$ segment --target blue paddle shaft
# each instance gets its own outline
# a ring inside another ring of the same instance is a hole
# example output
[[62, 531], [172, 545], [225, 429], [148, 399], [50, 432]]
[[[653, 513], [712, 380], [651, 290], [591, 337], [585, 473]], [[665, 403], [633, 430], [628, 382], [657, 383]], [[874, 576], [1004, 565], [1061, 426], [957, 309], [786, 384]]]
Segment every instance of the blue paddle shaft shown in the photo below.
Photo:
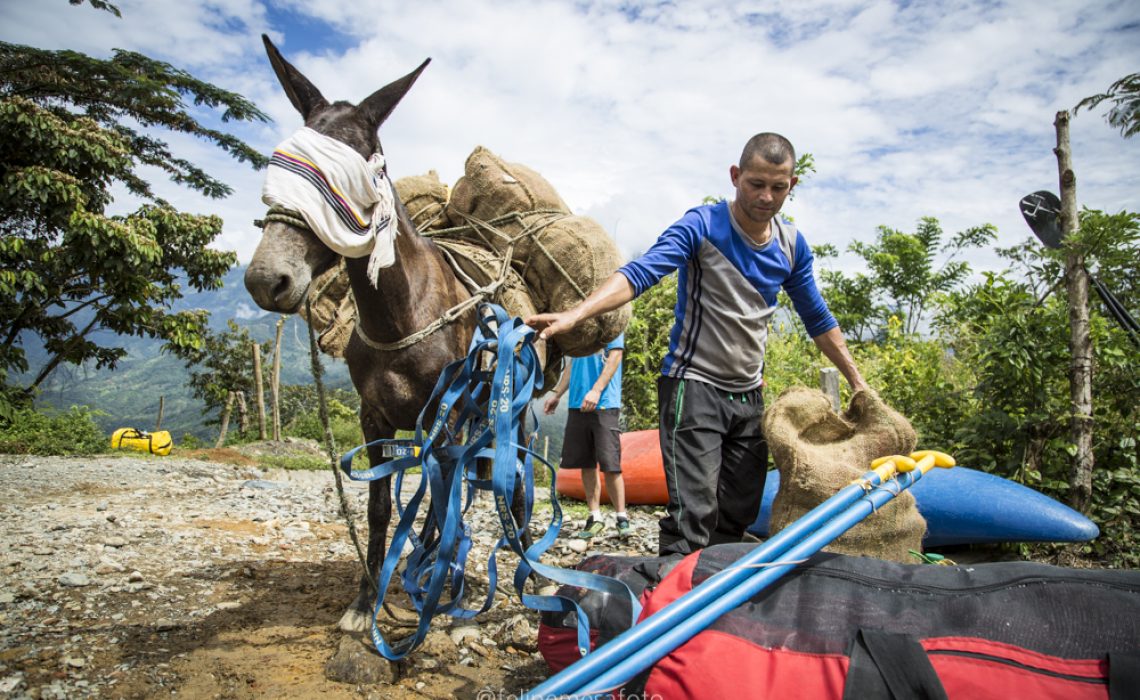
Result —
[[[662, 610], [638, 624], [591, 654], [543, 682], [523, 697], [536, 699], [564, 695], [574, 688], [580, 688], [604, 669], [644, 647], [645, 640], [667, 635], [683, 620], [689, 617], [748, 578], [752, 573], [747, 567], [768, 562], [785, 553], [804, 537], [820, 528], [867, 494], [861, 483], [854, 483], [844, 488], [761, 545], [737, 562], [734, 568], [706, 581]], [[861, 477], [875, 487], [880, 483], [880, 475], [870, 470]]]

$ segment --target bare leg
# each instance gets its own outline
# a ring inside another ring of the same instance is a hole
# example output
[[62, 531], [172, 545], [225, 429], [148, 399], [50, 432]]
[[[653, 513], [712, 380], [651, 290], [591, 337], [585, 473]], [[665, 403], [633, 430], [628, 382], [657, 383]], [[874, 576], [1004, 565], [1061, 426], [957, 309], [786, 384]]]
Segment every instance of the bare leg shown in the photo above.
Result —
[[623, 475], [619, 472], [605, 472], [604, 474], [607, 492], [610, 500], [616, 512], [621, 513], [625, 512], [626, 507]]
[[596, 468], [585, 468], [581, 470], [581, 474], [586, 500], [588, 507], [591, 512], [600, 510], [601, 488], [601, 483], [598, 477], [598, 472]]

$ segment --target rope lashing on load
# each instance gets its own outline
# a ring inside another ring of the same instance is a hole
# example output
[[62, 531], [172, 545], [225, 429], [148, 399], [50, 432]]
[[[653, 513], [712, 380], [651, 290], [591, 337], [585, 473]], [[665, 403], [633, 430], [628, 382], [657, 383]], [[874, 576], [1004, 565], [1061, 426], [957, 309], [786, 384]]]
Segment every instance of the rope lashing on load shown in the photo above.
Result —
[[[582, 300], [588, 295], [542, 243], [540, 236], [549, 226], [572, 215], [559, 210], [544, 209], [525, 212], [512, 212], [488, 221], [483, 221], [469, 214], [458, 212], [463, 219], [469, 223], [465, 226], [461, 226], [424, 232], [423, 235], [445, 245], [448, 238], [459, 237], [465, 233], [476, 233], [488, 251], [495, 251], [494, 243], [486, 235], [498, 238], [509, 247], [503, 258], [509, 261], [517, 244], [527, 238], [533, 238], [532, 245], [543, 254], [565, 280], [569, 282]], [[525, 227], [514, 237], [498, 227], [509, 223], [517, 223]], [[523, 275], [529, 266], [534, 253], [532, 252], [520, 270]], [[527, 223], [527, 217], [542, 214], [543, 218]]]
[[[543, 209], [526, 212], [513, 212], [485, 222], [469, 214], [461, 214], [467, 225], [422, 232], [423, 236], [430, 238], [438, 245], [449, 266], [471, 294], [469, 298], [451, 307], [428, 325], [396, 341], [382, 342], [368, 337], [355, 320], [359, 318], [354, 299], [354, 332], [361, 341], [374, 350], [388, 352], [404, 349], [419, 342], [450, 324], [481, 303], [495, 300], [497, 294], [507, 279], [515, 247], [526, 238], [532, 238], [535, 249], [543, 254], [583, 300], [587, 294], [541, 242], [540, 236], [551, 224], [571, 215], [558, 210]], [[487, 251], [497, 256], [499, 265], [498, 277], [481, 287], [463, 271], [456, 258], [471, 259], [462, 252], [464, 235], [475, 234]], [[302, 230], [312, 230], [299, 212], [273, 205], [262, 219], [255, 220], [253, 225], [264, 229], [269, 222], [284, 223]], [[516, 236], [508, 234], [498, 227], [508, 223], [519, 223], [524, 227]], [[506, 251], [498, 252], [492, 241], [495, 237], [506, 244]], [[315, 292], [311, 299], [316, 302], [329, 286], [331, 281]], [[526, 217], [543, 214], [542, 218], [527, 223]], [[529, 266], [533, 253], [522, 266], [521, 275]]]
[[[538, 561], [558, 537], [563, 517], [555, 493], [551, 488], [551, 519], [542, 538], [526, 548], [521, 540], [534, 512], [534, 459], [544, 463], [554, 483], [553, 468], [529, 447], [518, 443], [532, 393], [543, 381], [534, 343], [535, 331], [494, 304], [479, 305], [477, 327], [467, 356], [445, 367], [417, 424], [414, 440], [383, 439], [355, 448], [341, 457], [341, 470], [354, 480], [371, 481], [395, 475], [394, 498], [399, 519], [380, 567], [375, 611], [381, 610], [406, 544], [412, 547], [400, 578], [420, 617], [414, 633], [390, 643], [373, 616], [371, 635], [376, 649], [388, 660], [400, 660], [419, 645], [427, 635], [432, 617], [442, 614], [467, 619], [491, 608], [497, 587], [496, 551], [510, 548], [519, 558], [513, 582], [523, 604], [534, 610], [577, 614], [579, 651], [585, 656], [590, 647], [588, 618], [575, 600], [557, 595], [543, 596], [524, 593], [524, 584], [533, 573], [557, 583], [595, 590], [629, 599], [632, 625], [641, 611], [636, 599], [624, 583], [605, 576], [547, 565]], [[472, 549], [471, 526], [464, 518], [479, 490], [491, 491], [503, 533], [487, 557], [488, 596], [479, 608], [464, 607], [467, 559]], [[377, 444], [396, 458], [363, 470], [352, 470], [352, 460], [359, 451]], [[421, 467], [420, 484], [405, 502], [402, 498], [402, 483], [408, 468]], [[412, 529], [426, 495], [431, 504], [420, 536]], [[520, 485], [524, 494], [522, 522], [517, 522], [510, 509]], [[476, 460], [492, 460], [491, 479], [478, 478]], [[427, 415], [427, 407], [438, 405], [434, 416]]]

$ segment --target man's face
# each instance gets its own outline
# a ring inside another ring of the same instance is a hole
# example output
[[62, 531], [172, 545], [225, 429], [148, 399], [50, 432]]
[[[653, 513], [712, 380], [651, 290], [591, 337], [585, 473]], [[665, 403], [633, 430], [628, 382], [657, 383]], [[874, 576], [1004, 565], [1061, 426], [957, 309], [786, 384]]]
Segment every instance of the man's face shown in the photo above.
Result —
[[736, 211], [757, 224], [767, 225], [781, 208], [786, 198], [798, 180], [793, 174], [794, 163], [790, 159], [776, 166], [757, 155], [749, 160], [744, 169], [734, 165], [730, 167], [730, 175], [736, 191]]

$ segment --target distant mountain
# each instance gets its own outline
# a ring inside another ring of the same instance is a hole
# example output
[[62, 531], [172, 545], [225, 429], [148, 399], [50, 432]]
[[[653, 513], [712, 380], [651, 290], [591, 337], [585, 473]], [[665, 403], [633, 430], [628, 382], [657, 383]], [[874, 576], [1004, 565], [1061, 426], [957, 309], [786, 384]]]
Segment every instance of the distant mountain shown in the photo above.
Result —
[[[60, 366], [45, 382], [39, 401], [41, 405], [65, 408], [74, 405], [85, 405], [103, 413], [97, 421], [109, 433], [120, 426], [154, 430], [160, 397], [166, 397], [162, 429], [169, 430], [177, 441], [186, 433], [205, 439], [216, 439], [218, 425], [207, 425], [207, 421], [217, 419], [216, 415], [202, 415], [204, 405], [193, 397], [187, 386], [189, 373], [181, 361], [161, 351], [162, 342], [151, 339], [101, 333], [94, 338], [102, 344], [124, 347], [128, 353], [115, 370], [95, 370], [90, 367]], [[243, 285], [245, 266], [238, 266], [228, 272], [220, 290], [189, 293], [174, 305], [174, 310], [204, 309], [210, 313], [210, 328], [224, 329], [229, 319], [247, 328], [255, 341], [271, 346], [275, 337], [275, 325], [279, 316], [265, 312], [254, 305]], [[312, 382], [307, 326], [299, 317], [290, 316], [283, 327], [281, 384], [308, 384]], [[352, 388], [344, 361], [322, 356], [326, 386], [340, 388]], [[32, 372], [38, 370], [45, 358], [41, 348], [27, 346]], [[269, 367], [265, 367], [267, 413], [269, 412]]]

